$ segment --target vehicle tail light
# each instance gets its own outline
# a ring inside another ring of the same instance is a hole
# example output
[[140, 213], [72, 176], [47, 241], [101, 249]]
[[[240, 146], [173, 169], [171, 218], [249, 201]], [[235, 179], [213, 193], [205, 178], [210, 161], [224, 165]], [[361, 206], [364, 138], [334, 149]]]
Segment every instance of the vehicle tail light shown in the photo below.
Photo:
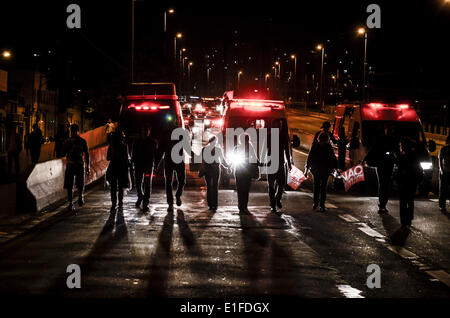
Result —
[[399, 108], [404, 109], [408, 109], [409, 108], [409, 104], [400, 104], [396, 106]]
[[158, 106], [156, 105], [150, 106], [146, 104], [142, 105], [136, 105], [132, 104], [127, 107], [129, 108], [133, 108], [137, 110], [144, 110], [146, 111], [151, 110], [153, 111], [158, 110], [169, 109], [172, 107], [168, 106]]
[[374, 108], [380, 108], [386, 106], [385, 104], [379, 103], [369, 103], [368, 106]]

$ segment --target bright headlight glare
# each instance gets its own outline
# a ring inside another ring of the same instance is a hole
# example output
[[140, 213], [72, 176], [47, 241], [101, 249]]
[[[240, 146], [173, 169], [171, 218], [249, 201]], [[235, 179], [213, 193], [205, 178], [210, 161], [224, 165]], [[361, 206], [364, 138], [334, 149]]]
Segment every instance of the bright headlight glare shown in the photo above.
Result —
[[428, 170], [432, 169], [432, 163], [430, 162], [421, 162], [420, 164], [423, 170]]
[[204, 122], [205, 125], [210, 125], [210, 120], [209, 119], [205, 119]]
[[244, 161], [244, 157], [243, 153], [237, 153], [233, 152], [227, 156], [228, 160], [232, 165], [236, 166], [241, 165]]

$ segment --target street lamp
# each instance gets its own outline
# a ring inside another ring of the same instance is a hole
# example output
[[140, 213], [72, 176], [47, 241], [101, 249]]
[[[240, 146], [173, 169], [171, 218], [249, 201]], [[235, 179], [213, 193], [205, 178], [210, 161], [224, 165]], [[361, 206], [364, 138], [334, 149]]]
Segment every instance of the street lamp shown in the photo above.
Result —
[[324, 62], [324, 55], [325, 49], [323, 45], [320, 44], [316, 46], [316, 50], [321, 51], [322, 55], [321, 64], [321, 68], [320, 87], [320, 101], [321, 109], [324, 110], [324, 106], [323, 89], [323, 80]]
[[297, 57], [294, 53], [293, 55], [292, 53], [291, 58], [292, 59], [294, 60], [294, 74], [296, 77], [297, 71]]
[[281, 71], [281, 64], [277, 61], [276, 60], [275, 65], [278, 66], [278, 78], [282, 78], [280, 77]]
[[10, 59], [12, 56], [12, 55], [11, 51], [8, 50], [4, 50], [2, 53], [2, 57], [6, 59]]
[[188, 65], [188, 78], [190, 81], [190, 68], [195, 64], [193, 62], [189, 62]]
[[363, 103], [366, 102], [367, 98], [367, 85], [366, 81], [367, 73], [367, 48], [368, 34], [366, 30], [367, 29], [360, 27], [357, 31], [358, 35], [364, 35], [364, 50], [363, 79]]
[[165, 10], [164, 13], [164, 32], [168, 31], [167, 30], [167, 14], [173, 14], [175, 12], [174, 9], [167, 9], [169, 10]]
[[270, 74], [268, 73], [266, 74], [265, 75], [265, 89], [269, 88], [267, 86], [268, 77], [269, 78], [270, 78]]
[[175, 37], [174, 38], [174, 59], [176, 63], [177, 59], [177, 54], [176, 47], [177, 39], [183, 38], [182, 37], [182, 33], [176, 33]]
[[241, 71], [239, 71], [237, 75], [237, 89], [239, 92], [240, 82], [240, 76], [244, 73]]

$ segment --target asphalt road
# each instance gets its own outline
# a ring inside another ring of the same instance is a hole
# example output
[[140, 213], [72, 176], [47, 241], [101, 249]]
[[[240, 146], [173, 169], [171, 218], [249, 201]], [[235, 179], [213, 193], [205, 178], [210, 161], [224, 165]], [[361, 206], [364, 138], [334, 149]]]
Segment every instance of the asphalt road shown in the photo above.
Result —
[[[182, 297], [216, 297], [284, 295], [303, 297], [365, 297], [369, 298], [402, 297], [450, 297], [450, 251], [448, 245], [450, 234], [450, 216], [439, 212], [434, 198], [421, 198], [416, 201], [416, 213], [411, 233], [402, 247], [391, 244], [390, 238], [399, 227], [398, 202], [394, 194], [388, 205], [389, 215], [380, 216], [377, 212], [377, 199], [370, 191], [359, 193], [356, 188], [349, 193], [329, 191], [326, 213], [312, 211], [311, 180], [307, 180], [298, 191], [286, 191], [280, 215], [271, 213], [268, 205], [267, 184], [263, 181], [254, 182], [250, 199], [250, 215], [240, 215], [237, 208], [237, 196], [233, 185], [228, 189], [220, 189], [219, 210], [214, 214], [207, 210], [204, 187], [199, 186], [202, 180], [193, 181], [192, 176], [183, 195], [183, 205], [168, 213], [163, 190], [159, 185], [153, 189], [150, 213], [143, 213], [133, 206], [137, 195], [133, 192], [127, 194], [123, 210], [110, 211], [109, 192], [101, 186], [90, 190], [84, 206], [77, 209], [77, 213], [62, 212], [10, 242], [0, 245], [0, 295], [42, 295], [89, 298], [122, 297], [141, 298], [155, 296]], [[66, 286], [67, 268], [72, 263], [81, 267], [81, 289], [70, 289]], [[368, 276], [367, 267], [373, 263], [380, 267], [381, 288], [370, 289], [366, 283]], [[294, 153], [295, 165], [302, 168], [307, 154], [297, 149]], [[310, 130], [318, 128], [312, 124]]]

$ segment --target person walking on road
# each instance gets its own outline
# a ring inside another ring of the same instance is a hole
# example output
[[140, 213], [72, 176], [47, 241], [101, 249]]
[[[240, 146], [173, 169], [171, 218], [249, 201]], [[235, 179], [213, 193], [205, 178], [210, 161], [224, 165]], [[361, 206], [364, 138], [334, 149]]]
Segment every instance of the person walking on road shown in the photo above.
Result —
[[15, 173], [14, 174], [15, 176], [19, 175], [20, 171], [20, 165], [19, 163], [20, 153], [22, 150], [22, 138], [17, 132], [15, 127], [13, 127], [10, 132], [10, 134], [8, 140], [7, 148], [8, 156], [8, 173], [11, 178], [13, 175], [12, 170], [13, 162], [14, 164], [14, 169]]
[[[284, 121], [279, 119], [275, 119], [272, 121], [272, 125], [267, 138], [267, 152], [270, 157], [272, 151], [272, 147], [278, 147], [278, 170], [274, 173], [268, 174], [268, 186], [271, 212], [276, 213], [278, 208], [282, 209], [282, 196], [287, 183], [287, 171], [292, 170], [292, 159], [289, 134]], [[273, 146], [271, 137], [272, 129], [279, 129], [279, 137], [276, 144]]]
[[420, 161], [416, 151], [416, 146], [415, 142], [408, 138], [401, 138], [399, 150], [400, 152], [397, 161], [398, 171], [397, 176], [398, 180], [400, 203], [400, 216], [402, 228], [409, 230], [414, 216], [414, 198], [418, 185], [423, 178], [423, 170], [420, 164]]
[[314, 184], [313, 187], [313, 202], [314, 200], [313, 209], [316, 210], [320, 205], [320, 211], [325, 212], [326, 210], [325, 205], [328, 181], [329, 177], [333, 170], [337, 168], [337, 160], [332, 147], [329, 141], [329, 136], [325, 131], [318, 136], [318, 142], [312, 146], [307, 159], [305, 174], [307, 176], [310, 170], [312, 172]]
[[446, 145], [442, 147], [439, 153], [438, 160], [439, 158], [439, 207], [442, 212], [446, 212], [446, 200], [447, 200], [450, 183], [450, 135], [446, 139]]
[[[177, 184], [177, 189], [175, 194], [177, 206], [181, 206], [182, 203], [181, 198], [186, 178], [186, 169], [184, 160], [179, 163], [174, 162], [171, 155], [172, 149], [179, 141], [175, 140], [171, 140], [171, 131], [169, 130], [161, 139], [156, 162], [159, 164], [162, 157], [164, 158], [164, 171], [166, 194], [167, 202], [169, 206], [167, 211], [173, 211], [173, 206], [174, 202], [172, 185], [174, 178], [174, 174], [176, 174]], [[184, 151], [182, 148], [180, 151], [180, 155], [184, 155]]]
[[210, 212], [216, 212], [218, 205], [218, 193], [220, 174], [221, 166], [228, 170], [229, 166], [223, 154], [223, 150], [217, 143], [217, 137], [213, 136], [209, 141], [208, 145], [205, 146], [202, 150], [202, 161], [203, 170], [202, 168], [199, 174], [199, 177], [204, 177], [206, 182], [207, 194], [207, 201]]
[[[79, 136], [79, 128], [77, 124], [73, 124], [70, 126], [71, 136], [65, 143], [63, 147], [63, 152], [67, 158], [64, 184], [64, 188], [68, 191], [69, 210], [73, 212], [73, 189], [74, 177], [78, 193], [78, 204], [80, 208], [84, 203], [83, 192], [84, 194], [84, 176], [85, 172], [89, 177], [90, 171], [90, 159], [88, 146], [86, 140]], [[85, 161], [86, 165], [83, 165]], [[84, 162], [83, 159], [83, 154], [84, 156]]]
[[44, 138], [43, 137], [42, 132], [37, 124], [34, 124], [32, 128], [33, 128], [33, 130], [28, 136], [26, 145], [27, 153], [29, 153], [31, 157], [32, 164], [34, 164], [38, 163], [40, 155], [41, 147], [41, 146], [44, 142]]
[[334, 144], [337, 144], [337, 141], [334, 136], [332, 132], [330, 132], [331, 124], [329, 121], [324, 121], [321, 127], [321, 130], [316, 133], [313, 140], [313, 145], [317, 143], [318, 143], [318, 138], [320, 134], [324, 132], [325, 133], [329, 136], [329, 143], [330, 141]]
[[134, 143], [132, 147], [132, 160], [134, 167], [135, 183], [138, 199], [135, 204], [137, 208], [142, 205], [142, 209], [145, 213], [149, 211], [149, 207], [152, 185], [152, 180], [155, 158], [155, 153], [157, 146], [157, 142], [155, 138], [153, 138], [151, 127], [147, 126], [148, 127], [142, 127], [140, 137]]
[[129, 163], [128, 148], [125, 142], [123, 132], [117, 131], [111, 134], [111, 143], [108, 148], [107, 153], [107, 158], [110, 162], [106, 172], [106, 178], [110, 185], [111, 195], [112, 209], [115, 209], [117, 204], [117, 196], [118, 198], [118, 207], [122, 209], [123, 205], [124, 189], [129, 187], [129, 178], [128, 171]]
[[398, 152], [398, 141], [396, 142], [393, 133], [392, 125], [386, 124], [384, 127], [383, 134], [378, 137], [373, 148], [368, 153], [364, 161], [370, 165], [376, 167], [378, 182], [379, 204], [379, 213], [388, 213], [387, 206], [392, 178], [395, 157]]
[[238, 199], [238, 206], [240, 213], [249, 213], [248, 206], [250, 188], [252, 179], [259, 179], [259, 161], [252, 143], [248, 134], [243, 133], [239, 137], [239, 144], [233, 150], [233, 161], [232, 163], [234, 171], [236, 183]]

